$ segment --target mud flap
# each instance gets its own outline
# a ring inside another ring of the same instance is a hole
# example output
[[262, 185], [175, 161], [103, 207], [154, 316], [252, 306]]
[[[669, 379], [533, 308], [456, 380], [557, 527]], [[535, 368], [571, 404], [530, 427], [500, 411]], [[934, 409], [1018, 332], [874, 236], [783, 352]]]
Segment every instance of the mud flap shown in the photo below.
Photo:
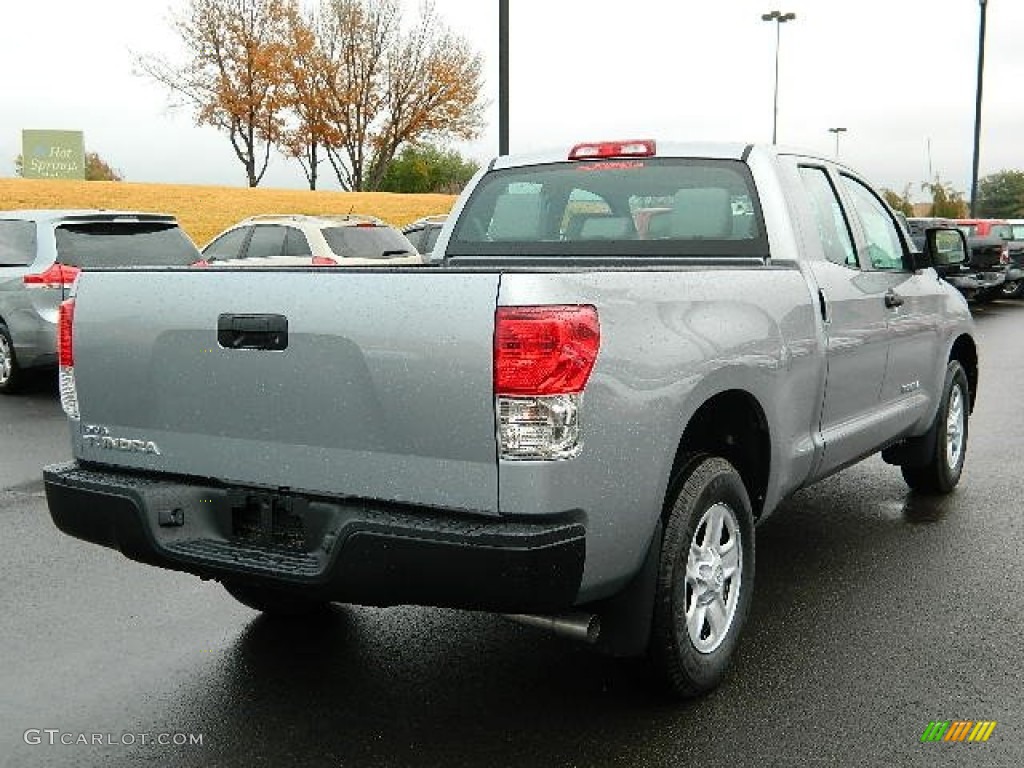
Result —
[[643, 564], [638, 572], [619, 593], [592, 606], [594, 612], [600, 616], [602, 630], [594, 649], [606, 654], [617, 657], [629, 657], [642, 656], [647, 650], [652, 625], [656, 585], [663, 535], [663, 524], [660, 519], [656, 527]]

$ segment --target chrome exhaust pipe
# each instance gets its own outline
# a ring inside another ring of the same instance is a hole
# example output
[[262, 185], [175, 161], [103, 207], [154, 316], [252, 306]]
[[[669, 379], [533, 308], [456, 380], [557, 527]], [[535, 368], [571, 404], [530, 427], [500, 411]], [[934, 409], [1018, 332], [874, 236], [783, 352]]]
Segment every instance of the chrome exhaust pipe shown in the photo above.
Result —
[[600, 619], [596, 614], [580, 613], [570, 613], [558, 615], [508, 614], [502, 614], [505, 618], [522, 625], [540, 628], [558, 635], [592, 644], [598, 640], [600, 633]]

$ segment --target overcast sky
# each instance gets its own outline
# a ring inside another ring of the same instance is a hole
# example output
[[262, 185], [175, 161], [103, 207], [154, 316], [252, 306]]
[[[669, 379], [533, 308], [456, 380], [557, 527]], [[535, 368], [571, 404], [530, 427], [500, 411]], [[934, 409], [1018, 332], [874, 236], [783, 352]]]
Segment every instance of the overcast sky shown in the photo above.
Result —
[[[771, 141], [776, 29], [760, 15], [776, 8], [798, 16], [781, 28], [779, 143], [833, 154], [836, 140], [829, 127], [846, 127], [840, 139], [840, 157], [877, 184], [901, 190], [910, 182], [919, 198], [920, 183], [935, 174], [967, 193], [970, 184], [979, 16], [979, 0], [790, 0], [778, 7], [773, 0], [627, 0], [511, 0], [510, 144], [512, 153], [565, 147], [582, 140], [649, 137], [677, 140]], [[23, 128], [83, 130], [88, 150], [97, 151], [131, 181], [244, 185], [244, 173], [224, 134], [195, 126], [190, 111], [168, 109], [169, 93], [133, 72], [132, 53], [184, 54], [168, 23], [170, 13], [186, 6], [188, 0], [7, 0], [0, 19], [0, 176], [12, 175]], [[989, 0], [980, 175], [1024, 165], [1024, 0]], [[486, 130], [478, 141], [456, 147], [481, 162], [497, 152], [497, 0], [434, 0], [437, 12], [454, 31], [468, 38], [485, 59]], [[275, 155], [262, 186], [302, 187], [306, 182], [298, 165]], [[338, 187], [328, 166], [322, 170], [325, 189]], [[417, 12], [418, 0], [403, 0], [411, 17]]]

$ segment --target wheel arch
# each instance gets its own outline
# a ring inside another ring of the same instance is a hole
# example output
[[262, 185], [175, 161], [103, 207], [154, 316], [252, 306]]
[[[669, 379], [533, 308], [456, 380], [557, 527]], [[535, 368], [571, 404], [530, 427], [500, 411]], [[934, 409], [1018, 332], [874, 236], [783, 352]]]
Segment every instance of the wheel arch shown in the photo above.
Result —
[[948, 361], [957, 360], [964, 369], [968, 380], [970, 408], [973, 413], [976, 400], [977, 389], [979, 381], [978, 358], [977, 347], [972, 337], [967, 334], [961, 334], [953, 343], [949, 354]]
[[666, 498], [666, 506], [671, 499], [680, 474], [693, 454], [707, 454], [719, 456], [729, 461], [741, 476], [749, 497], [755, 519], [760, 517], [764, 508], [771, 470], [771, 440], [768, 420], [759, 400], [747, 390], [731, 389], [719, 392], [709, 397], [693, 412], [678, 443], [672, 466]]

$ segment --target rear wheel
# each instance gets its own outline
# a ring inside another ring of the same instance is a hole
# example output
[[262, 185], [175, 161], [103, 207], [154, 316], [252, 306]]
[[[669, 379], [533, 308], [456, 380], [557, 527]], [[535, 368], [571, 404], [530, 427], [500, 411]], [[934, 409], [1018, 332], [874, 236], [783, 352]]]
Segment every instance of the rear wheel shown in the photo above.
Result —
[[737, 643], [749, 609], [753, 587], [754, 563], [753, 517], [748, 496], [739, 474], [726, 459], [709, 456], [695, 456], [676, 482], [677, 492], [668, 513], [659, 567], [650, 652], [658, 671], [675, 695], [694, 696], [714, 688], [720, 682]]
[[243, 605], [271, 616], [302, 616], [314, 614], [326, 610], [330, 603], [326, 601], [311, 600], [291, 593], [271, 588], [241, 584], [234, 582], [224, 582], [223, 586], [228, 593]]
[[8, 329], [5, 324], [0, 323], [0, 394], [12, 394], [18, 390], [24, 378], [24, 372], [18, 365], [13, 343]]
[[968, 380], [963, 368], [957, 360], [948, 363], [941, 402], [935, 420], [929, 432], [923, 439], [932, 447], [927, 463], [919, 466], [902, 466], [901, 471], [906, 482], [915, 491], [932, 494], [947, 494], [955, 488], [961, 476], [966, 454], [970, 405]]

